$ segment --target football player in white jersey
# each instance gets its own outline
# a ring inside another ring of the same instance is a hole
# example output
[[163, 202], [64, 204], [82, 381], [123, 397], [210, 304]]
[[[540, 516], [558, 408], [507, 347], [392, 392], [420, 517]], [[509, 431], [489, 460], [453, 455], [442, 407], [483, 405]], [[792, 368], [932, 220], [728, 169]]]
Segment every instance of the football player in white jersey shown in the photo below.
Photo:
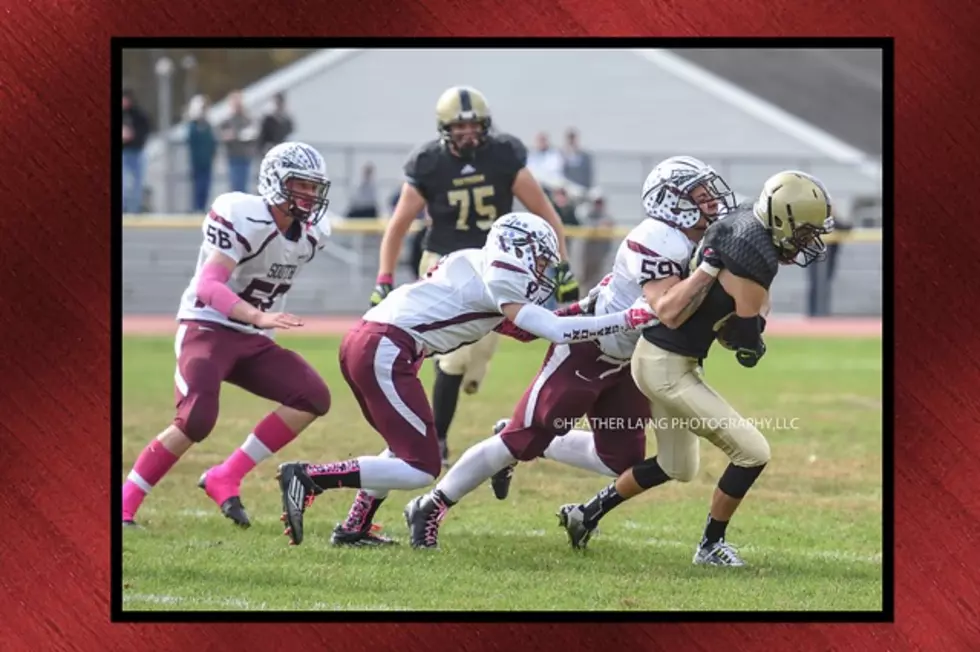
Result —
[[388, 446], [381, 454], [325, 464], [287, 463], [278, 467], [287, 535], [295, 545], [303, 539], [303, 512], [315, 495], [327, 489], [341, 487], [360, 488], [346, 521], [338, 525], [333, 534], [334, 544], [375, 545], [392, 541], [371, 531], [372, 518], [390, 489], [417, 489], [431, 484], [441, 469], [441, 456], [432, 413], [417, 372], [425, 357], [449, 352], [483, 338], [507, 319], [523, 330], [557, 343], [585, 340], [642, 327], [654, 321], [649, 306], [617, 310], [601, 316], [559, 317], [540, 306], [556, 291], [552, 271], [559, 262], [557, 233], [544, 219], [530, 213], [512, 213], [499, 218], [491, 227], [483, 249], [463, 249], [443, 257], [420, 281], [394, 289], [383, 302], [369, 310], [344, 339], [340, 351], [341, 371], [354, 393], [368, 422], [382, 435]]
[[330, 408], [330, 394], [322, 378], [303, 358], [273, 342], [272, 329], [287, 329], [302, 326], [302, 320], [283, 311], [285, 297], [300, 270], [314, 258], [328, 232], [320, 225], [327, 209], [330, 184], [322, 155], [309, 145], [288, 141], [271, 149], [261, 162], [257, 195], [235, 192], [219, 195], [202, 224], [203, 239], [195, 273], [182, 297], [177, 317], [175, 389], [176, 417], [140, 454], [123, 487], [122, 518], [124, 525], [132, 525], [142, 500], [191, 446], [207, 438], [218, 418], [220, 385], [225, 381], [281, 405], [257, 424], [241, 446], [221, 464], [206, 471], [198, 484], [236, 526], [247, 527], [251, 524], [240, 500], [240, 485], [247, 472], [280, 449]]
[[[508, 420], [498, 421], [491, 437], [469, 448], [432, 491], [409, 502], [411, 539], [415, 547], [437, 547], [438, 527], [449, 508], [489, 478], [499, 500], [507, 497], [512, 472], [518, 462], [543, 457], [614, 478], [644, 459], [646, 445], [645, 428], [651, 416], [649, 400], [638, 389], [631, 375], [630, 362], [641, 331], [623, 331], [584, 342], [552, 344], [540, 370]], [[647, 282], [675, 278], [677, 282], [650, 303], [659, 320], [669, 324], [680, 324], [696, 309], [699, 290], [714, 279], [703, 269], [684, 279], [695, 245], [711, 222], [735, 207], [734, 193], [715, 170], [701, 161], [688, 157], [672, 157], [655, 166], [644, 184], [642, 199], [647, 218], [630, 232], [617, 251], [613, 271], [577, 305], [579, 310], [602, 316], [641, 302]], [[584, 414], [589, 417], [591, 430], [571, 429]], [[525, 341], [534, 338], [510, 328], [502, 332]], [[685, 221], [678, 219], [677, 206], [683, 207]]]
[[[725, 541], [728, 524], [770, 460], [771, 450], [766, 437], [705, 382], [701, 368], [715, 341], [734, 353], [737, 361], [746, 368], [754, 368], [767, 350], [763, 339], [770, 287], [781, 266], [795, 264], [804, 267], [822, 258], [826, 249], [821, 237], [834, 230], [832, 199], [826, 186], [816, 177], [797, 171], [783, 171], [767, 179], [756, 202], [739, 207], [707, 230], [689, 265], [704, 270], [717, 278], [717, 283], [706, 286], [697, 310], [676, 328], [657, 324], [643, 331], [630, 365], [637, 388], [650, 400], [657, 427], [657, 454], [630, 468], [585, 504], [569, 504], [559, 507], [559, 519], [573, 548], [584, 548], [603, 517], [619, 505], [645, 491], [671, 481], [690, 482], [699, 468], [699, 441], [704, 438], [725, 453], [730, 462], [716, 483], [701, 539], [696, 545], [692, 563], [733, 567], [746, 565], [735, 547]], [[647, 297], [661, 289], [656, 285], [643, 288]]]

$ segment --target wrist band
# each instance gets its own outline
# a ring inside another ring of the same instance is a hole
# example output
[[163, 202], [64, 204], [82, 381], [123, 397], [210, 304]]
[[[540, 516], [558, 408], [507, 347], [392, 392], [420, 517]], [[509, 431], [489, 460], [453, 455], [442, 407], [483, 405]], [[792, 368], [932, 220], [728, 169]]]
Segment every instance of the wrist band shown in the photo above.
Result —
[[699, 265], [698, 269], [715, 278], [717, 277], [721, 270], [721, 269], [714, 266], [705, 261], [704, 261]]

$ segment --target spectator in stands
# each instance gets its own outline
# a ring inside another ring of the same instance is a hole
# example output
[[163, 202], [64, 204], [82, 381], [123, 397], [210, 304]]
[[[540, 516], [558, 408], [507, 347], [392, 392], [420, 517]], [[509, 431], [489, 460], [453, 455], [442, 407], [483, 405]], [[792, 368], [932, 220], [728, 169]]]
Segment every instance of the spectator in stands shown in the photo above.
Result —
[[348, 210], [347, 217], [352, 218], [375, 218], [379, 217], [377, 190], [374, 179], [375, 168], [372, 163], [366, 163], [362, 169], [361, 180], [352, 196]]
[[[590, 237], [585, 240], [584, 255], [584, 264], [581, 276], [583, 287], [593, 287], [600, 281], [607, 271], [605, 260], [612, 246], [612, 241], [602, 237]], [[600, 188], [593, 188], [589, 193], [588, 201], [580, 205], [578, 209], [579, 222], [584, 226], [595, 230], [610, 229], [614, 226], [614, 222], [608, 214], [604, 197]]]
[[228, 97], [232, 112], [232, 116], [221, 125], [221, 139], [226, 148], [231, 191], [247, 192], [249, 183], [249, 176], [252, 159], [255, 153], [255, 142], [257, 138], [258, 131], [244, 108], [241, 91], [235, 90]]
[[561, 153], [550, 145], [549, 137], [546, 133], [542, 132], [536, 136], [535, 147], [528, 152], [527, 167], [539, 183], [549, 192], [562, 183], [564, 179], [563, 167], [564, 163]]
[[563, 173], [565, 178], [583, 187], [586, 191], [592, 188], [594, 184], [592, 155], [580, 149], [577, 129], [569, 128], [566, 132], [566, 144], [562, 153], [563, 159]]
[[149, 119], [137, 102], [132, 91], [124, 88], [122, 95], [122, 155], [123, 177], [123, 212], [128, 213], [141, 213], [143, 205], [143, 192], [145, 165], [144, 148], [151, 130]]
[[213, 174], [213, 163], [217, 149], [217, 141], [212, 127], [206, 116], [210, 103], [204, 95], [196, 95], [189, 103], [187, 112], [188, 126], [187, 138], [190, 161], [190, 171], [193, 191], [192, 196], [192, 212], [202, 212], [207, 208]]
[[259, 157], [263, 156], [273, 147], [287, 140], [294, 129], [293, 121], [286, 109], [284, 93], [277, 93], [274, 98], [274, 109], [264, 117], [261, 126], [258, 141]]
[[575, 206], [572, 202], [565, 188], [561, 186], [556, 186], [551, 193], [552, 202], [564, 225], [569, 226], [578, 226], [579, 222], [576, 216]]

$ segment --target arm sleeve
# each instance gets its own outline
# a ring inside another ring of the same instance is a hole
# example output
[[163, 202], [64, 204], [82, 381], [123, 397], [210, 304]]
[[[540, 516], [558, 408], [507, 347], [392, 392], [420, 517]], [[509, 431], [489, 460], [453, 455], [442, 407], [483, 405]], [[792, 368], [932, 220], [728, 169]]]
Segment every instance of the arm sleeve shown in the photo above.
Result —
[[558, 344], [592, 340], [604, 335], [617, 333], [626, 329], [626, 322], [622, 313], [614, 313], [596, 317], [590, 316], [559, 317], [550, 311], [533, 304], [526, 304], [520, 310], [514, 323], [518, 328]]
[[232, 271], [226, 267], [216, 263], [207, 263], [202, 269], [197, 283], [196, 290], [197, 295], [200, 300], [224, 315], [229, 316], [232, 309], [241, 299], [226, 285]]

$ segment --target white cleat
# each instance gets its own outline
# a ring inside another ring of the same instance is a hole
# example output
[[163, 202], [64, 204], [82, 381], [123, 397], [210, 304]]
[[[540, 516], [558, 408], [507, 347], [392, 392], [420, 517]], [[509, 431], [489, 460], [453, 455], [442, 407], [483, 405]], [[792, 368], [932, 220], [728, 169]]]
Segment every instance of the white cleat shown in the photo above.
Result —
[[746, 565], [739, 555], [735, 548], [723, 540], [716, 542], [703, 547], [699, 545], [692, 560], [694, 565], [710, 565], [736, 567], [742, 567]]

